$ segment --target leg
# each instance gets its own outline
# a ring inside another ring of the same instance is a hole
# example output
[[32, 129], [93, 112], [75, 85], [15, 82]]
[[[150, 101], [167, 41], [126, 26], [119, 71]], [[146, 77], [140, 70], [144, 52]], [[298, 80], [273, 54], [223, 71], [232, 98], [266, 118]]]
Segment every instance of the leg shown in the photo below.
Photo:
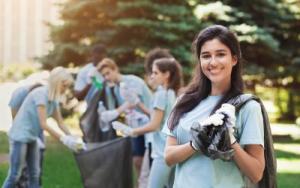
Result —
[[167, 187], [169, 183], [169, 179], [171, 168], [167, 166], [167, 165], [164, 160], [165, 159], [158, 157], [160, 158], [154, 158], [151, 168], [150, 173], [148, 185], [148, 188], [163, 188]]
[[8, 175], [3, 185], [3, 188], [11, 188], [15, 187], [18, 180], [21, 174], [21, 171], [25, 164], [25, 161], [27, 149], [27, 145], [28, 144], [10, 140], [10, 165]]
[[[132, 138], [131, 143], [132, 141], [132, 146], [133, 152], [132, 150], [133, 159], [133, 163], [135, 168], [136, 176], [139, 177], [140, 175], [140, 171], [142, 164], [144, 154], [145, 150], [144, 136], [143, 135], [135, 138]], [[138, 182], [135, 182], [134, 184], [136, 188]]]
[[143, 158], [141, 170], [140, 175], [138, 181], [138, 187], [141, 188], [147, 188], [149, 173], [150, 175], [150, 164], [149, 153], [149, 149], [148, 147], [145, 151], [144, 158]]
[[33, 142], [28, 145], [27, 162], [28, 167], [29, 171], [29, 180], [30, 184], [29, 187], [32, 188], [37, 188], [41, 187], [39, 186], [40, 168], [39, 169], [40, 160], [40, 153], [37, 142]]

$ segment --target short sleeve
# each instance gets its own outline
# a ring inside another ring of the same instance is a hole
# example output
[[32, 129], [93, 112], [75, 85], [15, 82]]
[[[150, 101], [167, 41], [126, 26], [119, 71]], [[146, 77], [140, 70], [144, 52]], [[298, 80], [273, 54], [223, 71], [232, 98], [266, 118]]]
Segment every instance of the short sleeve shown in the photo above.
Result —
[[46, 106], [48, 101], [47, 98], [48, 97], [44, 95], [46, 94], [47, 96], [47, 93], [42, 92], [44, 91], [39, 90], [37, 91], [36, 91], [32, 93], [29, 94], [32, 95], [32, 96], [34, 103], [35, 106], [44, 105]]
[[238, 134], [239, 134], [240, 140], [240, 144], [243, 145], [256, 144], [264, 146], [264, 129], [263, 118], [261, 108], [259, 103], [255, 101], [250, 101], [242, 108], [238, 118], [241, 125], [241, 128]]
[[153, 109], [158, 109], [164, 111], [166, 110], [167, 98], [167, 91], [165, 90], [160, 90], [156, 92], [153, 100]]
[[21, 87], [22, 88], [19, 88], [13, 92], [12, 96], [9, 102], [9, 106], [12, 108], [16, 109], [20, 108], [21, 105], [23, 101], [28, 93], [28, 92], [25, 88]]
[[162, 132], [168, 136], [177, 137], [176, 134], [177, 136], [177, 125], [173, 130], [169, 130], [171, 129], [166, 125], [168, 124], [165, 124], [162, 130]]
[[151, 105], [152, 95], [152, 94], [150, 90], [144, 82], [142, 85], [142, 97], [141, 95], [144, 104], [145, 104], [149, 109]]
[[74, 89], [75, 90], [82, 90], [85, 86], [87, 84], [86, 79], [85, 71], [80, 71], [78, 74], [78, 75], [75, 82]]

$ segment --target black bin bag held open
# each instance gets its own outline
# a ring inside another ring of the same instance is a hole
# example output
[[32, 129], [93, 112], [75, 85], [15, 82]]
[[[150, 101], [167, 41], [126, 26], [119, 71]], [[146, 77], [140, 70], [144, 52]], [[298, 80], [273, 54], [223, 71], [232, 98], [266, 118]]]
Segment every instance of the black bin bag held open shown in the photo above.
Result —
[[80, 127], [83, 133], [83, 139], [87, 144], [87, 150], [78, 153], [74, 153], [75, 159], [79, 168], [83, 184], [85, 188], [133, 188], [132, 166], [131, 143], [130, 138], [117, 138], [115, 131], [112, 127], [107, 131], [103, 132], [99, 127], [99, 121], [97, 109], [99, 100], [102, 100], [107, 107], [106, 103], [107, 99], [103, 89], [99, 94], [94, 95], [86, 111], [80, 119]]
[[118, 138], [116, 139], [99, 143], [91, 143], [87, 144], [88, 150], [80, 153], [75, 154], [75, 158], [81, 174], [83, 184], [85, 188], [132, 188], [133, 186], [132, 170], [131, 145], [130, 138]]

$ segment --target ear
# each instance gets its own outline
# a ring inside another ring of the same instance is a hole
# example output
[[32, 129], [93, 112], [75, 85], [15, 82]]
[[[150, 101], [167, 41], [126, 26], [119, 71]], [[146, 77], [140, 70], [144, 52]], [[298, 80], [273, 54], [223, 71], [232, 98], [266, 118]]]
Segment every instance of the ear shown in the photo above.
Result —
[[237, 60], [238, 61], [236, 56], [233, 56], [232, 59], [232, 66], [235, 66], [237, 64]]
[[169, 79], [170, 75], [170, 72], [168, 71], [164, 73], [164, 77], [168, 79]]

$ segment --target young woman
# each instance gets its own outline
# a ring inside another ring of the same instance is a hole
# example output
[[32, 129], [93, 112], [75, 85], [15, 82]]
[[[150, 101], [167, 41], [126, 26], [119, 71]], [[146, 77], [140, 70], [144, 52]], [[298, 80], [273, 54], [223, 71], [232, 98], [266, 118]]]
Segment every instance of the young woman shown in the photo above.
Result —
[[225, 102], [243, 92], [243, 83], [241, 75], [241, 56], [240, 47], [237, 39], [233, 33], [224, 26], [215, 25], [207, 28], [199, 33], [194, 42], [194, 48], [196, 56], [198, 62], [193, 80], [189, 85], [185, 92], [176, 104], [170, 116], [168, 123], [168, 136], [165, 151], [165, 159], [168, 165], [176, 165], [174, 188], [183, 187], [195, 188], [222, 187], [238, 188], [245, 187], [255, 187], [255, 185], [262, 177], [264, 169], [264, 146], [263, 121], [260, 106], [257, 102], [253, 101], [246, 104], [240, 111], [236, 121], [235, 119], [235, 113], [226, 113], [232, 125], [236, 127], [236, 131], [230, 134], [231, 147], [235, 152], [233, 158], [230, 162], [225, 162], [221, 160], [213, 160], [205, 156], [198, 150], [199, 146], [192, 137], [190, 133], [190, 128], [194, 122], [201, 122], [205, 120], [218, 109], [223, 112], [229, 111], [220, 106]]
[[[70, 133], [66, 126], [63, 124], [63, 120], [60, 112], [59, 103], [62, 96], [68, 87], [72, 84], [73, 80], [72, 76], [67, 71], [67, 70], [61, 67], [57, 67], [51, 71], [48, 82], [48, 86], [42, 86], [33, 90], [27, 95], [13, 121], [12, 127], [9, 132], [10, 146], [10, 166], [8, 175], [3, 185], [4, 188], [9, 188], [14, 187], [20, 176], [21, 171], [26, 161], [29, 173], [29, 187], [34, 188], [39, 188], [39, 177], [40, 173], [39, 164], [39, 151], [37, 143], [37, 139], [42, 130], [45, 130], [57, 139], [61, 140], [66, 145], [71, 149], [76, 150], [77, 148], [76, 141], [69, 135]], [[57, 121], [60, 128], [66, 135], [62, 135], [54, 130], [47, 124], [46, 119], [51, 115]]]
[[[114, 128], [121, 131], [126, 135], [132, 136], [136, 136], [151, 132], [153, 132], [153, 140], [152, 142], [153, 148], [152, 152], [153, 162], [151, 167], [148, 185], [149, 188], [162, 188], [168, 186], [169, 181], [170, 169], [166, 164], [164, 160], [163, 155], [166, 139], [166, 135], [161, 132], [161, 131], [172, 108], [176, 99], [176, 95], [181, 85], [181, 67], [179, 63], [173, 58], [162, 58], [154, 61], [152, 69], [152, 76], [153, 82], [160, 86], [156, 89], [152, 103], [152, 108], [150, 122], [143, 126], [133, 129], [129, 127], [119, 123], [114, 122], [113, 124]], [[143, 108], [139, 102], [138, 107]]]

